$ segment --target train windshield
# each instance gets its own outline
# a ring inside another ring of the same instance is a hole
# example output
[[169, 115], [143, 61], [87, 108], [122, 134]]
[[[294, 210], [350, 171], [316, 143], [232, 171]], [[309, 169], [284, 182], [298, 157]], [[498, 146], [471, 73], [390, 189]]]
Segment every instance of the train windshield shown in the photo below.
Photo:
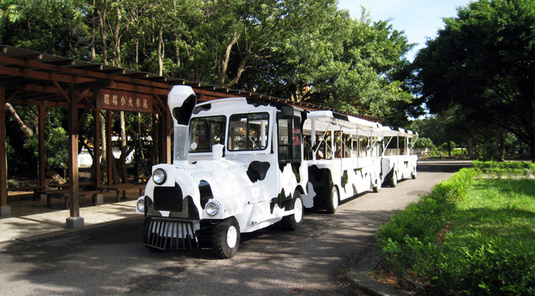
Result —
[[269, 117], [268, 113], [251, 113], [249, 114], [235, 114], [230, 117], [229, 132], [228, 147], [229, 151], [263, 150], [267, 148], [268, 140]]
[[190, 124], [190, 152], [212, 152], [212, 146], [216, 144], [224, 144], [225, 135], [226, 117], [224, 116], [212, 116], [210, 117], [202, 117], [192, 118]]

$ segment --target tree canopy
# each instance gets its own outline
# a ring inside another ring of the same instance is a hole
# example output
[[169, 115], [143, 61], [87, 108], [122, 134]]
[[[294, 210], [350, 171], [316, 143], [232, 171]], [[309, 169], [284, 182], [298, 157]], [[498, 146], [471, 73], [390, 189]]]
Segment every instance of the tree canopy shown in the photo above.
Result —
[[535, 143], [535, 4], [532, 0], [481, 0], [458, 9], [458, 16], [453, 18], [445, 18], [445, 28], [439, 31], [436, 39], [427, 41], [427, 47], [419, 52], [413, 64], [422, 101], [426, 103], [432, 114], [448, 110], [454, 110], [457, 121], [465, 125], [466, 134], [475, 133], [482, 134], [480, 128], [485, 125], [488, 129], [509, 131], [530, 147], [533, 156]]
[[403, 32], [396, 30], [386, 21], [372, 21], [364, 9], [360, 19], [351, 19], [348, 11], [340, 10], [335, 0], [171, 0], [0, 0], [0, 43], [85, 60], [211, 84], [243, 89], [296, 101], [305, 101], [356, 113], [395, 119], [403, 123], [407, 116], [397, 117], [399, 102], [411, 102], [412, 96], [403, 86], [405, 81], [395, 78], [400, 66], [408, 63], [404, 55], [412, 48]]

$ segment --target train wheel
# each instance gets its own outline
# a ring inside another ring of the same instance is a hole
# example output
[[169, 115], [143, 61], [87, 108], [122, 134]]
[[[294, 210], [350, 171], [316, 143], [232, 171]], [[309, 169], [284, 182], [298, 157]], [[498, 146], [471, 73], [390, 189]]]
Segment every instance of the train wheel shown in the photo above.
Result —
[[334, 186], [333, 185], [331, 192], [330, 197], [327, 203], [327, 212], [333, 214], [335, 213], [339, 205], [340, 197], [339, 199], [339, 194], [337, 188]]
[[381, 188], [382, 190], [382, 183], [380, 179], [377, 180], [377, 185], [373, 187], [373, 191], [377, 193], [380, 192]]
[[218, 257], [223, 258], [229, 258], [233, 257], [236, 253], [239, 247], [240, 241], [240, 231], [239, 226], [237, 220], [233, 217], [223, 220], [214, 226], [212, 234], [212, 244], [214, 251]]
[[292, 205], [291, 209], [295, 210], [294, 211], [294, 214], [287, 216], [283, 217], [283, 218], [282, 222], [284, 227], [289, 230], [296, 230], [301, 222], [303, 218], [303, 202], [301, 196], [301, 195], [297, 190], [294, 194], [294, 197], [292, 201]]
[[398, 183], [398, 179], [397, 172], [394, 172], [391, 179], [390, 178], [390, 183], [391, 187], [396, 187]]
[[415, 170], [414, 169], [411, 173], [411, 177], [412, 179], [416, 179], [417, 177], [417, 171]]

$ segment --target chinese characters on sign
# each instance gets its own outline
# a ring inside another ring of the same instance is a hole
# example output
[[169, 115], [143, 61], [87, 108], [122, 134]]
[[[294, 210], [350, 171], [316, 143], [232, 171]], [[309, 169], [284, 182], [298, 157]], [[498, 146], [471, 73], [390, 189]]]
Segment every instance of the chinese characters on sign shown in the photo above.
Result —
[[97, 108], [114, 110], [118, 110], [135, 112], [139, 112], [152, 113], [153, 103], [152, 96], [148, 95], [129, 92], [101, 89], [97, 97]]

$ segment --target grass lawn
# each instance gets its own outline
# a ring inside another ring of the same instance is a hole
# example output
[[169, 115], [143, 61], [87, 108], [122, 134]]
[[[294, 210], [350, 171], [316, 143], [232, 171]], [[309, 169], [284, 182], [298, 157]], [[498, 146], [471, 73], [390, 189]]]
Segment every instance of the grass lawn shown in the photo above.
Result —
[[498, 178], [474, 169], [464, 169], [450, 179], [438, 184], [430, 195], [422, 197], [420, 201], [399, 212], [377, 232], [378, 243], [381, 248], [384, 264], [402, 280], [416, 281], [424, 287], [425, 293], [483, 295], [535, 295], [535, 180], [528, 174]]

